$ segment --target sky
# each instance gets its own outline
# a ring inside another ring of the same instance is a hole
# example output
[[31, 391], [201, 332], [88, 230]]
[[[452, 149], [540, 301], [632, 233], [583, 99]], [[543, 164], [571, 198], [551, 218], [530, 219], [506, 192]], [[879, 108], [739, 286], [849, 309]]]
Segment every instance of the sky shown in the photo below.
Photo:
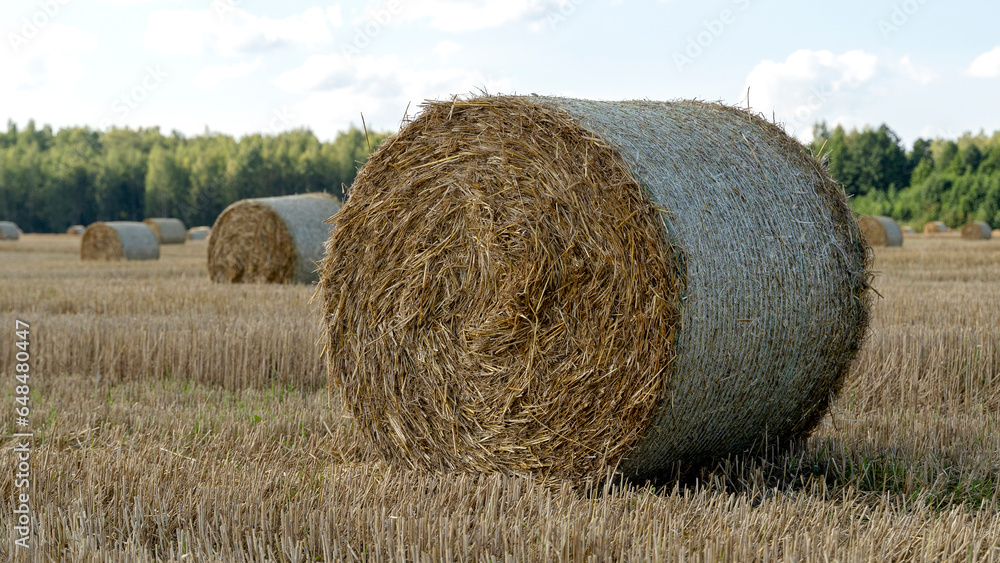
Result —
[[918, 138], [956, 138], [965, 132], [1000, 131], [1000, 2], [925, 0], [820, 2], [808, 0], [606, 0], [398, 0], [325, 2], [318, 0], [3, 0], [0, 13], [0, 115], [23, 127], [29, 119], [54, 127], [154, 127], [191, 136], [210, 131], [238, 136], [307, 128], [326, 141], [351, 125], [395, 131], [405, 116], [418, 113], [421, 101], [481, 92], [552, 95], [597, 99], [700, 99], [747, 107], [779, 122], [802, 141], [811, 140], [813, 123], [824, 121], [850, 128], [888, 124], [908, 147]]

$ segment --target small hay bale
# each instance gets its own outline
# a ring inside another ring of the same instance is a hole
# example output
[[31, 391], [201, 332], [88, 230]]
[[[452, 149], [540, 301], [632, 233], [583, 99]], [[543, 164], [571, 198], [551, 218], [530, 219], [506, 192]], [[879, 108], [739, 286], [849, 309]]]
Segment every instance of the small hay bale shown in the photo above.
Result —
[[207, 226], [200, 226], [189, 229], [187, 235], [189, 240], [197, 241], [201, 241], [206, 240], [209, 236], [211, 232], [211, 228]]
[[317, 265], [324, 255], [324, 244], [330, 234], [330, 226], [325, 222], [341, 209], [339, 199], [325, 193], [312, 193], [299, 195], [241, 200], [227, 207], [214, 222], [208, 244], [208, 268], [210, 276], [215, 282], [230, 282], [313, 283], [318, 280]]
[[866, 331], [870, 307], [870, 252], [841, 191], [815, 159], [777, 126], [739, 109], [700, 102], [601, 102], [554, 97], [487, 97], [424, 103], [422, 113], [382, 145], [359, 173], [343, 210], [334, 219], [317, 295], [321, 303], [328, 371], [365, 441], [387, 462], [425, 469], [530, 473], [543, 480], [599, 480], [614, 468], [632, 480], [656, 479], [723, 457], [806, 436], [815, 427], [841, 386]]
[[160, 244], [152, 230], [145, 222], [95, 222], [87, 227], [81, 241], [81, 260], [154, 260], [159, 258], [160, 250]]
[[154, 232], [160, 244], [184, 244], [187, 237], [187, 230], [184, 224], [181, 220], [174, 218], [148, 218], [143, 221]]
[[913, 228], [909, 226], [905, 226], [901, 228], [904, 235], [910, 235], [915, 234], [915, 232]]
[[901, 228], [893, 219], [883, 216], [863, 216], [858, 219], [858, 224], [864, 234], [867, 241], [871, 246], [887, 246], [891, 247], [902, 246], [903, 240], [903, 234]]
[[1000, 237], [1000, 229], [994, 229], [992, 232], [992, 236], [995, 237]]
[[18, 240], [20, 236], [21, 232], [17, 225], [15, 223], [7, 221], [0, 221], [0, 240]]
[[961, 238], [968, 240], [989, 240], [992, 234], [992, 230], [990, 225], [982, 221], [970, 221], [964, 225], [961, 231]]
[[86, 228], [82, 225], [72, 225], [67, 229], [66, 233], [73, 235], [82, 235], [85, 231]]
[[948, 230], [947, 226], [941, 221], [932, 221], [925, 224], [923, 228], [923, 233], [927, 234], [946, 233]]

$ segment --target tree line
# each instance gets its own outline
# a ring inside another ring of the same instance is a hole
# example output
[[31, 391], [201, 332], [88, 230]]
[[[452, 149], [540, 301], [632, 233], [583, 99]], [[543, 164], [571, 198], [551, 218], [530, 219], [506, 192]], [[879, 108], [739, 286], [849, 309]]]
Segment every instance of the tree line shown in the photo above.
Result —
[[991, 135], [966, 133], [957, 139], [917, 139], [908, 151], [897, 136], [885, 123], [877, 128], [867, 127], [846, 132], [840, 125], [831, 130], [824, 122], [813, 127], [814, 139], [810, 146], [814, 153], [826, 159], [831, 175], [843, 185], [850, 198], [851, 208], [860, 214], [889, 216], [900, 222], [919, 228], [926, 222], [940, 220], [952, 228], [958, 228], [970, 220], [985, 221], [995, 228], [1000, 226], [1000, 130]]
[[10, 120], [5, 133], [0, 133], [0, 220], [15, 221], [24, 232], [64, 232], [70, 225], [115, 220], [141, 220], [147, 217], [178, 217], [188, 225], [212, 225], [216, 217], [228, 205], [240, 199], [323, 191], [343, 198], [345, 186], [352, 184], [358, 168], [388, 133], [366, 133], [353, 127], [338, 134], [332, 142], [321, 142], [310, 130], [300, 129], [273, 135], [251, 134], [238, 139], [210, 131], [189, 138], [175, 131], [166, 136], [157, 128], [113, 128], [102, 132], [85, 127], [70, 127], [54, 132], [50, 126], [38, 127], [30, 120], [22, 130]]

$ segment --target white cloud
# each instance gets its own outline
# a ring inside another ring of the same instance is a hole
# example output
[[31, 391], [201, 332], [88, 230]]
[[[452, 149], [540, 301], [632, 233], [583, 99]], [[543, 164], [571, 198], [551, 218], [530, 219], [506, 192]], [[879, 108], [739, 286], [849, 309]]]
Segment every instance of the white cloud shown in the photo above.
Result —
[[439, 43], [434, 47], [433, 52], [443, 57], [447, 57], [462, 50], [462, 46], [460, 44], [453, 41], [446, 40]]
[[211, 87], [216, 85], [223, 81], [232, 79], [251, 74], [261, 66], [261, 59], [258, 57], [255, 61], [238, 63], [233, 65], [209, 65], [203, 68], [193, 79], [193, 85], [201, 87]]
[[302, 65], [278, 76], [274, 83], [286, 91], [305, 95], [304, 99], [293, 107], [291, 112], [320, 135], [332, 135], [354, 123], [359, 124], [362, 111], [369, 128], [383, 130], [397, 127], [408, 105], [412, 114], [424, 99], [439, 99], [484, 88], [491, 92], [512, 90], [512, 81], [486, 76], [479, 72], [456, 68], [419, 69], [404, 63], [394, 56], [375, 57], [365, 56], [348, 59], [337, 54], [310, 56]]
[[12, 29], [5, 34], [8, 40], [15, 34], [16, 48], [0, 49], [0, 68], [4, 68], [4, 78], [0, 83], [0, 91], [22, 92], [41, 91], [64, 88], [74, 85], [84, 77], [86, 66], [82, 55], [94, 50], [98, 43], [97, 36], [63, 24], [51, 23], [30, 37]]
[[338, 27], [343, 23], [339, 7], [325, 10], [317, 7], [310, 8], [301, 14], [281, 19], [274, 19], [264, 16], [256, 16], [240, 9], [230, 7], [223, 11], [211, 9], [197, 10], [158, 10], [152, 13], [144, 37], [144, 43], [147, 48], [159, 53], [199, 55], [204, 54], [218, 54], [232, 56], [258, 53], [275, 48], [292, 45], [299, 46], [311, 46], [326, 45], [332, 42], [331, 29]]
[[966, 72], [972, 76], [982, 78], [995, 78], [1000, 77], [1000, 45], [992, 50], [982, 54], [975, 58]]
[[535, 23], [545, 20], [550, 17], [566, 16], [583, 0], [396, 0], [401, 2], [403, 19], [425, 20], [431, 28], [451, 32], [474, 31], [516, 22]]
[[800, 50], [793, 53], [783, 62], [765, 60], [754, 67], [747, 76], [743, 89], [744, 94], [749, 86], [750, 102], [754, 109], [783, 122], [792, 134], [806, 141], [812, 138], [812, 124], [823, 119], [844, 125], [863, 124], [867, 121], [857, 114], [859, 107], [868, 104], [873, 100], [884, 99], [888, 92], [931, 83], [939, 78], [933, 71], [915, 63], [907, 56], [897, 60], [880, 60], [876, 55], [858, 50], [837, 54], [824, 50], [818, 51]]

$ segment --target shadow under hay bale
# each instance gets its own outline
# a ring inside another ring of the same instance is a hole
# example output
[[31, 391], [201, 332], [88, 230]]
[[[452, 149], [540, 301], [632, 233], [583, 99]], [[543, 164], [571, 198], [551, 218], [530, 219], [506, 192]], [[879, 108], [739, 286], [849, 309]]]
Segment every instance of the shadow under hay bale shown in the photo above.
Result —
[[73, 235], [82, 235], [85, 231], [86, 228], [82, 225], [73, 225], [68, 227], [66, 233]]
[[738, 109], [699, 102], [602, 102], [556, 98], [499, 96], [423, 104], [423, 112], [379, 148], [360, 172], [329, 239], [318, 294], [322, 305], [330, 382], [339, 386], [362, 437], [388, 462], [429, 469], [531, 473], [542, 479], [600, 480], [610, 468], [639, 481], [672, 473], [678, 464], [692, 468], [715, 458], [805, 436], [815, 427], [841, 386], [865, 333], [869, 315], [869, 252], [844, 196], [817, 161], [776, 126]]
[[154, 260], [159, 258], [160, 246], [156, 236], [147, 224], [138, 222], [95, 222], [87, 227], [81, 240], [81, 260]]
[[923, 233], [927, 234], [946, 233], [948, 230], [947, 226], [941, 221], [930, 221], [924, 225], [923, 229]]
[[143, 221], [153, 232], [157, 238], [160, 244], [184, 244], [187, 237], [187, 230], [183, 222], [175, 218], [148, 218]]
[[964, 225], [961, 231], [961, 238], [968, 240], [989, 240], [992, 234], [992, 230], [990, 225], [982, 221], [971, 221]]
[[208, 269], [210, 277], [217, 282], [247, 283], [260, 282], [283, 283], [313, 283], [318, 280], [317, 265], [324, 255], [324, 245], [330, 234], [331, 226], [325, 222], [341, 209], [339, 200], [325, 192], [299, 195], [241, 200], [227, 207], [216, 220], [208, 243]]
[[21, 232], [17, 225], [15, 223], [7, 221], [0, 221], [0, 240], [18, 240], [20, 236]]
[[867, 241], [871, 246], [882, 246], [895, 247], [902, 246], [903, 240], [903, 233], [901, 228], [893, 219], [883, 216], [863, 216], [858, 219], [858, 224], [864, 234]]
[[188, 239], [194, 241], [200, 241], [207, 240], [211, 232], [211, 228], [207, 226], [201, 226], [197, 227], [194, 227], [188, 230]]

